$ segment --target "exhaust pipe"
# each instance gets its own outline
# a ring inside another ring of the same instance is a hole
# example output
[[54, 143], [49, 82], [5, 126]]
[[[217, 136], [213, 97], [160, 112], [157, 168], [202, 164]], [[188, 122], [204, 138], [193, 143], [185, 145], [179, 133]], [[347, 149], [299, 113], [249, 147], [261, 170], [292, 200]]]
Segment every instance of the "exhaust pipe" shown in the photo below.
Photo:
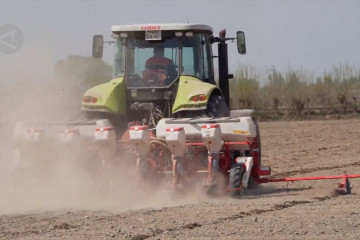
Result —
[[219, 77], [219, 85], [220, 89], [222, 92], [226, 103], [229, 108], [230, 108], [229, 84], [228, 63], [228, 50], [227, 45], [225, 40], [226, 34], [226, 29], [224, 29], [219, 32], [218, 57]]

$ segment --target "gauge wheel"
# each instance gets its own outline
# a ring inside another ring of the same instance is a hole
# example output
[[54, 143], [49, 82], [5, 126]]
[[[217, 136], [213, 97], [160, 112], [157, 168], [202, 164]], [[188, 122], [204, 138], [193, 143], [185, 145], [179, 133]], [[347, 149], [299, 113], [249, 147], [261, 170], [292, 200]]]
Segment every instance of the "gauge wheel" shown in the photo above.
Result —
[[239, 164], [235, 164], [230, 170], [230, 175], [229, 182], [231, 194], [232, 197], [238, 199], [241, 197], [242, 189], [242, 181], [245, 170], [243, 165]]

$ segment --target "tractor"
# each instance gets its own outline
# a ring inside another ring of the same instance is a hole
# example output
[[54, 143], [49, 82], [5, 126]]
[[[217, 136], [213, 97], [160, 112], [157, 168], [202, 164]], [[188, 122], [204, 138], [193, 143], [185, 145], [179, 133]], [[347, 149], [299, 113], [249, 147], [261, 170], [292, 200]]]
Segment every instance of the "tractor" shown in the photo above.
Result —
[[[83, 95], [81, 108], [86, 120], [51, 123], [46, 125], [25, 123], [18, 125], [15, 135], [18, 143], [18, 152], [22, 152], [27, 145], [31, 149], [39, 143], [53, 143], [58, 149], [57, 140], [67, 146], [74, 146], [83, 152], [77, 156], [94, 159], [98, 158], [100, 162], [105, 163], [115, 155], [125, 156], [125, 152], [133, 152], [124, 159], [134, 163], [139, 181], [145, 183], [157, 184], [171, 175], [171, 186], [176, 189], [191, 185], [195, 176], [206, 174], [207, 178], [202, 178], [202, 185], [206, 187], [208, 194], [228, 189], [235, 197], [240, 196], [242, 189], [251, 185], [255, 186], [260, 183], [260, 176], [270, 175], [270, 167], [261, 167], [261, 151], [259, 130], [255, 119], [243, 112], [229, 111], [229, 78], [233, 77], [228, 71], [228, 47], [227, 42], [236, 40], [238, 53], [246, 54], [245, 36], [243, 31], [238, 31], [235, 38], [227, 38], [225, 29], [219, 32], [219, 36], [213, 36], [213, 30], [210, 26], [199, 24], [142, 24], [111, 26], [113, 42], [115, 46], [113, 67], [114, 73], [113, 79], [106, 83], [92, 87]], [[92, 54], [93, 58], [102, 58], [105, 40], [103, 36], [95, 35], [93, 39]], [[213, 62], [214, 57], [218, 58], [218, 83], [217, 85]], [[212, 44], [218, 45], [217, 56], [213, 55]]]
[[[236, 39], [225, 37], [226, 30], [221, 31], [218, 37], [214, 37], [212, 28], [206, 25], [196, 24], [156, 24], [152, 25], [134, 25], [112, 26], [111, 30], [115, 45], [114, 72], [114, 77], [110, 82], [96, 86], [88, 90], [82, 99], [82, 109], [90, 119], [107, 118], [115, 128], [119, 139], [127, 130], [129, 123], [139, 122], [152, 128], [156, 127], [159, 120], [163, 118], [180, 118], [205, 116], [212, 117], [224, 117], [230, 115], [229, 106], [229, 77], [233, 76], [228, 74], [228, 53], [226, 41]], [[93, 40], [93, 58], [101, 58], [104, 44], [103, 36], [95, 35]], [[219, 88], [216, 83], [214, 71], [212, 47], [214, 43], [218, 43], [219, 80]], [[246, 54], [244, 33], [239, 31], [236, 37], [239, 54]], [[159, 62], [147, 63], [159, 48], [163, 53], [162, 58], [167, 60], [169, 65]]]
[[[244, 32], [238, 31], [235, 38], [226, 38], [226, 30], [219, 31], [219, 37], [213, 36], [213, 30], [210, 26], [199, 24], [147, 24], [145, 25], [129, 25], [115, 26], [111, 28], [115, 46], [114, 77], [110, 82], [88, 89], [82, 100], [82, 109], [90, 119], [107, 118], [116, 132], [118, 142], [129, 143], [136, 148], [136, 167], [139, 178], [145, 182], [155, 182], [163, 178], [165, 173], [171, 173], [173, 187], [185, 185], [186, 179], [199, 172], [207, 173], [208, 177], [203, 185], [208, 187], [209, 194], [219, 187], [219, 182], [228, 183], [229, 179], [233, 182], [227, 188], [234, 189], [234, 196], [240, 196], [243, 176], [248, 180], [252, 170], [254, 186], [260, 175], [260, 140], [256, 121], [247, 115], [240, 123], [240, 118], [230, 117], [229, 102], [229, 78], [233, 77], [228, 71], [228, 54], [227, 41], [236, 41], [239, 54], [246, 54], [246, 49]], [[95, 35], [93, 41], [93, 58], [102, 58], [105, 39], [100, 35]], [[207, 132], [213, 132], [215, 126], [216, 136], [205, 136], [208, 142], [201, 142], [201, 129], [205, 123], [211, 123]], [[215, 80], [213, 60], [216, 56], [218, 60], [218, 86]], [[212, 44], [218, 45], [218, 53], [215, 57], [212, 52]], [[228, 129], [228, 133], [219, 134], [220, 128]], [[167, 139], [165, 135], [173, 136], [172, 140]], [[238, 130], [239, 124], [244, 130]], [[264, 174], [269, 174], [269, 168]]]

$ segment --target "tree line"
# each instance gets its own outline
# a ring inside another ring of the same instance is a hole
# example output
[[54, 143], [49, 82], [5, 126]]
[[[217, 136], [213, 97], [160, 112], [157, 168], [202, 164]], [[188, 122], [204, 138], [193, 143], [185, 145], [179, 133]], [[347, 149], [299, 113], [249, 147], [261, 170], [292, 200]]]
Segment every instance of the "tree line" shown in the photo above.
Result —
[[235, 78], [230, 80], [230, 103], [231, 109], [244, 109], [250, 108], [254, 110], [263, 117], [274, 118], [284, 116], [323, 115], [336, 114], [359, 113], [358, 103], [360, 96], [360, 70], [355, 66], [348, 64], [339, 64], [332, 67], [330, 71], [324, 72], [321, 76], [317, 76], [312, 72], [301, 69], [299, 70], [289, 69], [285, 71], [279, 71], [274, 67], [266, 74], [256, 71], [252, 66], [241, 66], [235, 75]]

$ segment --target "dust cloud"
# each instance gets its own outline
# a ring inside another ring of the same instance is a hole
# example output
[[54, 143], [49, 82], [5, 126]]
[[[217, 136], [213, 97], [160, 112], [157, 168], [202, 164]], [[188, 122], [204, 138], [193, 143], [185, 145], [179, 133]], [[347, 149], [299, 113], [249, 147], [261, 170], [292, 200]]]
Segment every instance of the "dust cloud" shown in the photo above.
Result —
[[19, 150], [14, 141], [14, 129], [17, 122], [49, 122], [56, 120], [77, 119], [80, 112], [80, 99], [74, 97], [73, 92], [78, 91], [80, 79], [64, 79], [60, 81], [54, 77], [56, 59], [54, 57], [52, 47], [46, 42], [36, 42], [23, 47], [18, 53], [11, 55], [1, 55], [0, 62], [0, 122], [0, 214], [25, 213], [48, 211], [54, 211], [68, 209], [121, 211], [138, 208], [171, 206], [177, 204], [198, 201], [196, 197], [191, 197], [177, 201], [173, 198], [171, 193], [164, 188], [150, 189], [146, 186], [139, 185], [136, 179], [135, 167], [133, 162], [119, 153], [115, 154], [110, 158], [100, 160], [94, 147], [81, 145], [73, 146], [62, 145], [56, 142], [46, 141], [40, 144], [28, 146]]

